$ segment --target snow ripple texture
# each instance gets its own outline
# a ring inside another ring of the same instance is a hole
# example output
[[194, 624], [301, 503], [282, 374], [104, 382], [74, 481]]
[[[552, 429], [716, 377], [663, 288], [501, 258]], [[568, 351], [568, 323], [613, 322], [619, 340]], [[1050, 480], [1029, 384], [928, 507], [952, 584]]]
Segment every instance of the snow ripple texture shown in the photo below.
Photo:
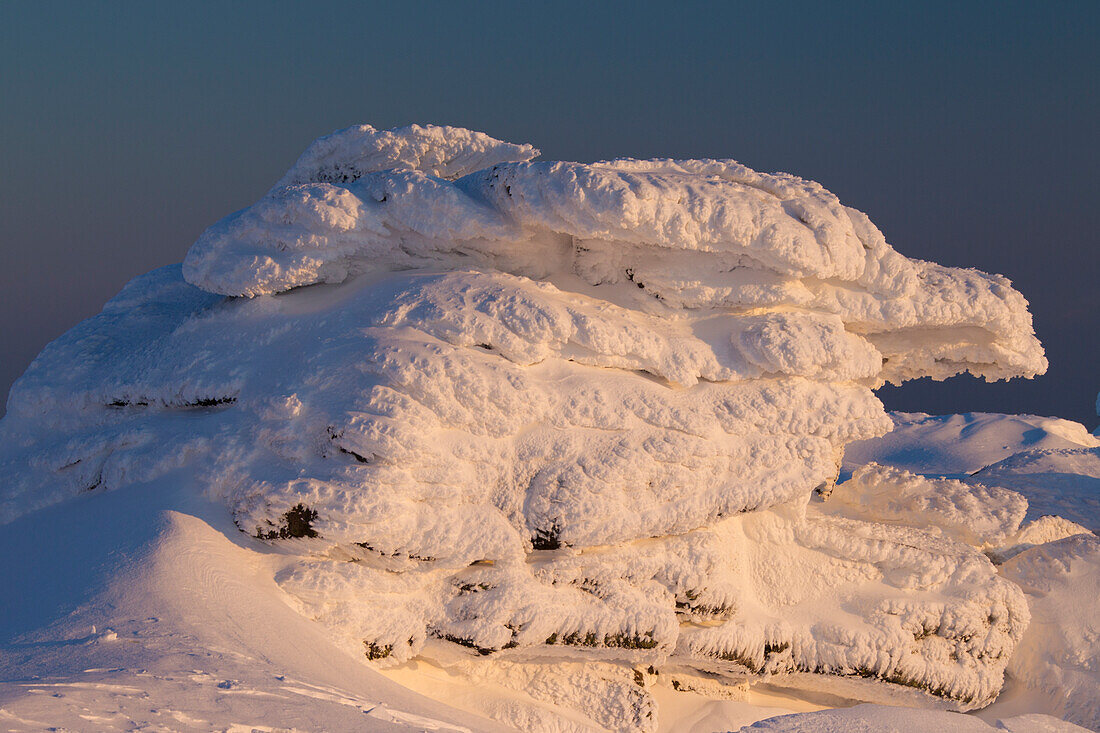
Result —
[[[1024, 300], [1003, 277], [908, 259], [893, 250], [872, 223], [819, 185], [790, 175], [757, 173], [733, 161], [530, 162], [539, 151], [454, 127], [414, 126], [388, 132], [361, 125], [318, 140], [262, 201], [215, 224], [199, 238], [182, 263], [137, 278], [93, 317], [47, 347], [13, 388], [0, 430], [4, 519], [87, 492], [150, 482], [184, 465], [194, 470], [204, 490], [224, 501], [242, 531], [302, 556], [278, 581], [302, 612], [327, 624], [345, 645], [385, 665], [442, 647], [534, 665], [540, 658], [681, 666], [732, 680], [772, 678], [813, 686], [828, 678], [963, 710], [990, 703], [1029, 618], [1020, 588], [1001, 578], [982, 550], [1017, 531], [1027, 503], [1013, 493], [952, 484], [938, 499], [922, 493], [919, 477], [882, 472], [862, 477], [863, 499], [821, 503], [835, 479], [845, 444], [883, 434], [892, 426], [871, 390], [887, 381], [970, 372], [990, 380], [1039, 374], [1047, 367]], [[651, 701], [625, 707], [605, 728], [642, 731], [656, 726]]]

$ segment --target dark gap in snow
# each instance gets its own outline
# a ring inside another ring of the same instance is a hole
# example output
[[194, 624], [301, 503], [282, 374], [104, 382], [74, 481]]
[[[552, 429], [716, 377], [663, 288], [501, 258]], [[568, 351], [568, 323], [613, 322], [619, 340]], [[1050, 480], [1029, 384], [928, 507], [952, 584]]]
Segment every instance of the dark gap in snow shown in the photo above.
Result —
[[444, 633], [439, 631], [431, 631], [432, 635], [440, 639], [474, 650], [480, 655], [485, 656], [489, 655], [498, 650], [479, 646], [471, 639], [466, 637], [461, 637]]
[[[236, 396], [222, 396], [220, 397], [202, 397], [187, 401], [160, 401], [159, 406], [170, 409], [209, 408], [233, 405], [238, 401]], [[151, 401], [144, 399], [132, 400], [122, 399], [115, 399], [105, 404], [106, 407], [116, 409], [130, 407], [150, 407]]]
[[718, 620], [730, 617], [736, 609], [733, 605], [717, 603], [711, 604], [697, 602], [702, 592], [688, 589], [683, 594], [683, 599], [677, 598], [675, 602], [676, 615], [690, 619]]
[[318, 512], [306, 506], [302, 503], [299, 503], [284, 513], [281, 525], [266, 531], [262, 528], [257, 527], [255, 536], [259, 539], [271, 540], [308, 537], [315, 538], [320, 536], [312, 526], [312, 522], [318, 518]]
[[343, 184], [352, 183], [361, 178], [363, 174], [355, 166], [349, 165], [346, 166], [339, 163], [334, 163], [327, 168], [322, 168], [317, 171], [314, 177], [315, 181], [321, 183]]
[[635, 374], [642, 376], [664, 387], [672, 388], [672, 384], [669, 380], [658, 375], [646, 369], [633, 370]]
[[338, 431], [331, 425], [325, 428], [330, 441], [332, 441], [338, 452], [353, 457], [358, 463], [365, 464], [371, 464], [377, 460], [378, 456], [374, 454], [367, 456], [345, 447], [336, 441], [343, 437], [343, 431]]
[[380, 644], [364, 640], [365, 652], [368, 659], [373, 660], [378, 660], [390, 656], [393, 650], [393, 644]]
[[354, 458], [358, 462], [364, 464], [368, 464], [372, 463], [376, 456], [367, 457], [338, 445], [337, 448], [340, 453], [348, 455]]
[[585, 633], [575, 632], [559, 636], [556, 632], [551, 634], [544, 643], [548, 645], [554, 645], [558, 644], [572, 646], [617, 648], [630, 649], [651, 649], [656, 648], [658, 644], [653, 631], [647, 631], [640, 634], [626, 634], [622, 633], [606, 634], [602, 637], [592, 632]]
[[354, 545], [384, 557], [402, 558], [406, 558], [410, 560], [424, 562], [433, 562], [437, 559], [433, 556], [422, 556], [411, 553], [404, 553], [397, 551], [388, 553], [377, 549], [368, 542], [353, 542]]
[[201, 398], [189, 402], [179, 403], [168, 403], [169, 407], [211, 407], [236, 404], [237, 398], [228, 396], [222, 397]]
[[563, 545], [560, 539], [560, 529], [556, 523], [547, 528], [536, 528], [532, 540], [532, 545], [534, 550], [555, 550], [560, 549]]

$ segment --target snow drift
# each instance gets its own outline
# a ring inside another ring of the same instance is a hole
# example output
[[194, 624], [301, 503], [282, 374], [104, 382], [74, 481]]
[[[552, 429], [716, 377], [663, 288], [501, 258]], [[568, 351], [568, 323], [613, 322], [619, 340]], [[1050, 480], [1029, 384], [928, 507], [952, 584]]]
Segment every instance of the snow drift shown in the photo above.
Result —
[[[990, 380], [1039, 374], [1047, 367], [1024, 300], [1003, 277], [911, 260], [895, 252], [869, 220], [817, 184], [784, 174], [760, 174], [732, 161], [621, 160], [594, 164], [529, 162], [539, 151], [462, 129], [426, 126], [383, 132], [362, 125], [318, 140], [262, 201], [215, 224], [197, 240], [183, 263], [135, 279], [97, 315], [48, 346], [13, 388], [0, 432], [5, 520], [89, 491], [102, 492], [162, 479], [181, 468], [256, 541], [281, 542], [301, 559], [276, 577], [300, 612], [327, 625], [334, 640], [383, 665], [457, 651], [514, 665], [544, 665], [548, 676], [510, 675], [537, 704], [576, 706], [583, 695], [551, 674], [580, 659], [612, 669], [671, 669], [732, 682], [760, 679], [876, 700], [972, 708], [991, 702], [1030, 617], [1023, 593], [983, 553], [1018, 530], [1024, 511], [1013, 493], [951, 485], [948, 498], [905, 507], [828, 501], [846, 443], [884, 434], [892, 425], [871, 390], [884, 382], [968, 372]], [[655, 708], [641, 672], [613, 684], [623, 705], [584, 713], [604, 729], [653, 730]], [[530, 711], [501, 708], [504, 722], [531, 724]]]

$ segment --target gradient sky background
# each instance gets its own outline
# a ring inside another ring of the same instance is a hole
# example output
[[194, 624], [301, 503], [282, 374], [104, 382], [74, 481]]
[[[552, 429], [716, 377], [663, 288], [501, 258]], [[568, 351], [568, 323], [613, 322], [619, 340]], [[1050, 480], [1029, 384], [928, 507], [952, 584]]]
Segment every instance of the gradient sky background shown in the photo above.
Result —
[[205, 226], [261, 197], [315, 137], [360, 122], [384, 128], [420, 121], [467, 126], [513, 142], [533, 142], [548, 159], [592, 160], [618, 156], [732, 157], [760, 170], [792, 172], [821, 182], [848, 204], [865, 211], [905, 255], [1006, 274], [1028, 298], [1052, 367], [1045, 377], [990, 385], [965, 377], [879, 391], [888, 408], [938, 413], [976, 410], [1063, 416], [1096, 428], [1095, 400], [1100, 384], [1100, 259], [1097, 237], [1100, 107], [1100, 2], [1086, 2], [856, 3], [502, 3], [96, 3], [4, 2], [0, 11], [0, 394], [46, 343], [94, 312], [129, 279], [157, 266], [178, 261]]

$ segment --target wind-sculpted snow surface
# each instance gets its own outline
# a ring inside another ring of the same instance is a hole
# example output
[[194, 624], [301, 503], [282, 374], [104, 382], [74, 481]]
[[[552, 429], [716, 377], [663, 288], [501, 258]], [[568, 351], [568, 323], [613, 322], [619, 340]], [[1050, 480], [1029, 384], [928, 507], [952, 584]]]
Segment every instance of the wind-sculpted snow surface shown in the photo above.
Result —
[[[617, 161], [593, 164], [528, 162], [538, 151], [458, 128], [414, 127], [385, 132], [358, 126], [319, 140], [261, 202], [218, 223], [200, 237], [183, 263], [133, 280], [102, 312], [47, 347], [13, 389], [1, 429], [5, 519], [82, 494], [150, 483], [185, 467], [255, 541], [279, 542], [302, 559], [276, 579], [303, 613], [326, 624], [337, 641], [385, 665], [456, 650], [522, 665], [592, 663], [687, 670], [731, 682], [765, 679], [852, 696], [970, 709], [991, 702], [1030, 614], [1019, 587], [1003, 579], [982, 550], [1017, 531], [1026, 505], [1016, 494], [953, 484], [941, 498], [926, 497], [902, 475], [864, 476], [867, 496], [902, 492], [901, 501], [820, 503], [836, 479], [845, 444], [886, 433], [891, 424], [871, 390], [884, 381], [970, 372], [991, 379], [1040, 374], [1046, 367], [1024, 300], [1004, 278], [907, 259], [890, 248], [870, 221], [817, 184], [783, 174], [763, 175], [731, 161]], [[601, 678], [624, 696], [604, 711], [591, 711], [540, 675], [509, 675], [543, 712], [502, 708], [496, 715], [520, 727], [565, 705], [604, 729], [654, 730], [654, 708], [642, 672]]]

